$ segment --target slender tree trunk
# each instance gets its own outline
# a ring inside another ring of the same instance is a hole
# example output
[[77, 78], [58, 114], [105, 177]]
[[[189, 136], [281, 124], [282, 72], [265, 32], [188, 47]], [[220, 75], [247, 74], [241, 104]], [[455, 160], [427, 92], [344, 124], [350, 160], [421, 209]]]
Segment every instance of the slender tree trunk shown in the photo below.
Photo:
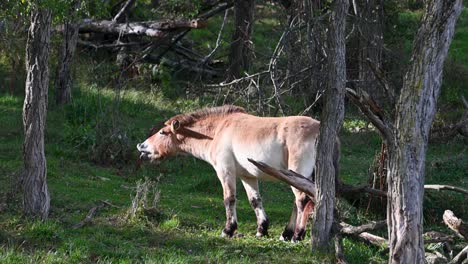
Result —
[[[59, 61], [57, 67], [57, 71], [55, 83], [56, 91], [56, 105], [64, 105], [70, 103], [71, 101], [72, 80], [71, 71], [72, 60], [74, 55], [78, 39], [78, 32], [79, 26], [73, 18], [65, 23], [65, 27], [63, 33], [63, 40], [60, 48], [59, 55]], [[73, 9], [71, 16], [74, 17], [74, 11]]]
[[326, 32], [327, 66], [327, 77], [325, 95], [325, 105], [321, 117], [320, 134], [318, 144], [316, 183], [317, 189], [315, 213], [312, 230], [312, 249], [324, 251], [333, 250], [332, 238], [331, 232], [334, 219], [335, 197], [335, 169], [333, 163], [333, 156], [336, 137], [342, 124], [344, 113], [344, 104], [346, 73], [345, 48], [345, 28], [346, 16], [349, 5], [348, 0], [334, 0], [328, 27]]
[[230, 77], [237, 78], [241, 77], [243, 71], [248, 70], [251, 64], [251, 60], [253, 55], [253, 46], [251, 40], [251, 36], [254, 20], [255, 0], [238, 0], [234, 1], [235, 19], [235, 29], [232, 38], [231, 49], [229, 61], [230, 61], [229, 71]]
[[383, 26], [382, 22], [383, 14], [383, 0], [367, 0], [363, 1], [359, 1], [360, 5], [358, 16], [359, 22], [357, 23], [359, 33], [358, 36], [359, 45], [358, 50], [359, 56], [358, 60], [359, 72], [359, 88], [373, 95], [373, 99], [381, 105], [383, 104], [385, 97], [383, 92], [384, 90], [379, 84], [374, 74], [366, 60], [369, 59], [378, 67], [382, 66], [383, 34]]
[[447, 1], [443, 0], [431, 0], [426, 2], [426, 11], [422, 19], [422, 24], [419, 29], [413, 45], [411, 64], [404, 78], [402, 90], [397, 104], [395, 125], [392, 142], [389, 146], [388, 195], [387, 217], [389, 230], [390, 263], [424, 263], [423, 230], [423, 213], [424, 175], [425, 161], [429, 132], [436, 110], [436, 103], [440, 90], [444, 61], [447, 55], [448, 48], [453, 36], [456, 21], [462, 9], [462, 0]]
[[44, 133], [46, 122], [47, 102], [48, 98], [49, 72], [48, 66], [49, 58], [51, 22], [51, 11], [33, 6], [31, 13], [31, 23], [29, 28], [26, 49], [26, 60], [27, 76], [25, 88], [25, 97], [23, 109], [24, 141], [23, 149], [24, 165], [24, 171], [22, 175], [23, 197], [24, 214], [33, 217], [39, 217], [44, 220], [48, 217], [50, 203], [50, 199], [46, 179], [46, 160], [44, 150]]

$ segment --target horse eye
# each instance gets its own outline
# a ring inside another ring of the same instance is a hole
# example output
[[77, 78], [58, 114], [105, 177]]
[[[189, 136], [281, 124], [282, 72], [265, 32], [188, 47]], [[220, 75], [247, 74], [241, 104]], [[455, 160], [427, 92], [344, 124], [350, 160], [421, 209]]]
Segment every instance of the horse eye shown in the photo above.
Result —
[[159, 134], [163, 135], [167, 135], [167, 133], [163, 131], [160, 131]]

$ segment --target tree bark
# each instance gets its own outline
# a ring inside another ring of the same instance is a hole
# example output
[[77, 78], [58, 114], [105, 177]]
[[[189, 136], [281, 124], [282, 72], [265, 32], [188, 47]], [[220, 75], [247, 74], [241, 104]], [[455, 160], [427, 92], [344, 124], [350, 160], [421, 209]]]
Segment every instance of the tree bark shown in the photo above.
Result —
[[383, 26], [382, 22], [383, 14], [383, 0], [372, 0], [370, 1], [359, 1], [359, 7], [358, 16], [359, 22], [357, 23], [359, 34], [358, 56], [359, 76], [359, 87], [364, 90], [373, 95], [373, 98], [381, 107], [385, 98], [383, 91], [378, 82], [367, 60], [371, 60], [379, 69], [382, 65], [383, 35]]
[[49, 78], [49, 71], [48, 66], [49, 58], [51, 22], [51, 11], [33, 6], [31, 12], [31, 23], [29, 28], [26, 49], [26, 60], [27, 76], [25, 88], [25, 97], [23, 109], [24, 141], [23, 149], [24, 169], [22, 176], [23, 194], [23, 208], [25, 215], [33, 217], [39, 217], [43, 220], [47, 218], [50, 205], [50, 198], [46, 180], [47, 176], [46, 161], [44, 150], [44, 135], [46, 120]]
[[462, 9], [462, 0], [447, 1], [441, 0], [431, 0], [426, 2], [426, 10], [423, 16], [421, 25], [414, 41], [411, 62], [403, 81], [403, 85], [396, 109], [396, 119], [392, 137], [388, 145], [389, 155], [388, 178], [388, 195], [387, 212], [390, 254], [388, 263], [424, 263], [424, 243], [422, 235], [423, 213], [422, 208], [424, 189], [424, 177], [425, 159], [430, 128], [436, 111], [436, 104], [440, 89], [442, 78], [443, 63], [447, 55], [448, 48], [453, 36], [455, 23]]
[[57, 67], [57, 71], [55, 83], [56, 93], [55, 97], [57, 105], [64, 105], [70, 103], [71, 101], [72, 80], [71, 71], [72, 60], [74, 55], [78, 39], [78, 32], [79, 26], [76, 22], [75, 15], [75, 7], [70, 12], [71, 19], [65, 23], [63, 34], [63, 40], [59, 52], [59, 59]]
[[345, 50], [345, 20], [349, 4], [347, 0], [335, 0], [331, 11], [329, 24], [326, 34], [326, 45], [327, 55], [326, 65], [328, 71], [325, 92], [325, 105], [322, 112], [321, 119], [320, 133], [318, 143], [316, 173], [316, 185], [317, 189], [316, 196], [317, 201], [313, 220], [312, 233], [312, 249], [322, 251], [331, 251], [332, 247], [331, 240], [332, 236], [331, 232], [334, 219], [335, 199], [335, 169], [333, 163], [333, 159], [335, 140], [342, 123], [344, 115], [344, 104], [346, 73]]
[[251, 41], [251, 37], [254, 20], [255, 0], [240, 0], [234, 1], [235, 19], [235, 29], [232, 38], [231, 49], [229, 59], [229, 78], [237, 79], [242, 76], [242, 72], [245, 70], [249, 70], [251, 63], [251, 58], [253, 55], [253, 46]]

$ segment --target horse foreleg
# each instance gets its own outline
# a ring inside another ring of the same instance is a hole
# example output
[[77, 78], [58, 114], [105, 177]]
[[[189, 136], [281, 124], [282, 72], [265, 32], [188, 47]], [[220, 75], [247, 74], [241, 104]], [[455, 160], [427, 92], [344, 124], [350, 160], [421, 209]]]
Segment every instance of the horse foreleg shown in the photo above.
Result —
[[262, 204], [262, 200], [259, 192], [258, 183], [257, 179], [247, 178], [242, 178], [242, 182], [247, 194], [250, 204], [254, 211], [256, 215], [257, 221], [257, 228], [256, 237], [260, 237], [268, 235], [269, 220], [265, 212]]

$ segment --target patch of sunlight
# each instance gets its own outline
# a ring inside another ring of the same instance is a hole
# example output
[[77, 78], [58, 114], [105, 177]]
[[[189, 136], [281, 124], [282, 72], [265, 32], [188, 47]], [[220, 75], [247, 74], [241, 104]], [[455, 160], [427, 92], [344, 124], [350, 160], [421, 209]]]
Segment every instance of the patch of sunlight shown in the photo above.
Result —
[[375, 131], [375, 128], [369, 121], [361, 119], [345, 119], [343, 123], [343, 126], [346, 131], [351, 133], [355, 133], [371, 131]]

